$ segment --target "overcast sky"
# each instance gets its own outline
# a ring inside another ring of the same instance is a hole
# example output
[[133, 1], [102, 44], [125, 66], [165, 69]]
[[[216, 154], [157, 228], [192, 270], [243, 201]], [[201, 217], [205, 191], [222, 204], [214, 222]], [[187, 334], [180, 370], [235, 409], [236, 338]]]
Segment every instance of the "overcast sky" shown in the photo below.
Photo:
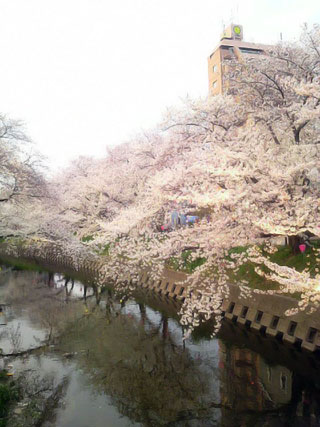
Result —
[[232, 22], [243, 25], [245, 41], [271, 43], [278, 42], [281, 31], [285, 40], [291, 40], [298, 37], [303, 23], [320, 23], [320, 0], [147, 0], [0, 0], [0, 49], [1, 53], [0, 74], [0, 111], [12, 117], [21, 119], [26, 123], [29, 134], [41, 152], [48, 156], [49, 165], [58, 170], [73, 158], [82, 155], [104, 156], [106, 145], [114, 145], [129, 139], [136, 133], [157, 123], [166, 107], [176, 104], [187, 95], [194, 97], [207, 96], [207, 58], [217, 44], [223, 25]]

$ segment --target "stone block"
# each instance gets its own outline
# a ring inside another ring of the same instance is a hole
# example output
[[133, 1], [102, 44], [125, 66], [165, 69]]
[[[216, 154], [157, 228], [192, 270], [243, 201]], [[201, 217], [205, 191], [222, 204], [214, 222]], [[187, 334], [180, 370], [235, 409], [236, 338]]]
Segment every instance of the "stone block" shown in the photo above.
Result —
[[289, 343], [294, 344], [296, 340], [296, 337], [294, 336], [292, 336], [286, 333], [284, 333], [283, 336], [283, 341], [285, 341]]
[[261, 327], [261, 324], [253, 321], [251, 324], [251, 328], [257, 331], [259, 331]]
[[278, 332], [277, 329], [273, 329], [269, 327], [267, 327], [266, 331], [266, 335], [271, 337], [275, 337], [276, 336]]
[[306, 341], [303, 341], [301, 345], [302, 348], [310, 351], [315, 351], [316, 349], [316, 344], [314, 343], [310, 343]]

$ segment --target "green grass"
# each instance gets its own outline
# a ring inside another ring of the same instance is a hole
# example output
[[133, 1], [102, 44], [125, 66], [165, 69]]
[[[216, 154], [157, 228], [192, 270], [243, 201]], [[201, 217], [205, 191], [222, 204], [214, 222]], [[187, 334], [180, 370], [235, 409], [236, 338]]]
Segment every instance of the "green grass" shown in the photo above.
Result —
[[86, 235], [88, 236], [83, 236], [81, 239], [82, 242], [89, 242], [94, 240], [94, 236], [92, 235]]
[[105, 245], [101, 250], [100, 255], [104, 256], [108, 256], [110, 251], [110, 248], [111, 244], [109, 243]]
[[[279, 288], [279, 284], [276, 282], [265, 279], [267, 278], [262, 277], [255, 272], [255, 268], [257, 265], [251, 262], [246, 262], [239, 267], [237, 271], [229, 269], [227, 272], [229, 277], [229, 283], [235, 284], [239, 284], [240, 282], [244, 280], [248, 282], [247, 286], [255, 289], [266, 290], [271, 289], [269, 290], [274, 290]], [[264, 272], [268, 273], [269, 271], [264, 265], [258, 267]]]
[[13, 266], [15, 270], [24, 270], [41, 272], [48, 271], [50, 271], [34, 263], [28, 261], [24, 262], [23, 260], [14, 258], [6, 257], [4, 258], [0, 258], [0, 264], [6, 265], [9, 266]]
[[[294, 255], [290, 247], [286, 246], [279, 246], [277, 251], [272, 254], [263, 253], [272, 262], [282, 266], [287, 266], [295, 269], [300, 272], [306, 269], [310, 272], [312, 277], [315, 273], [315, 268], [320, 266], [317, 260], [315, 250], [320, 247], [320, 241], [313, 242], [313, 248], [307, 247], [306, 253]], [[269, 280], [257, 274], [255, 271], [256, 264], [249, 261], [240, 266], [237, 272], [230, 270], [228, 272], [230, 282], [236, 284], [243, 280], [249, 281], [248, 286], [252, 288], [264, 290], [271, 290], [278, 289], [279, 285], [277, 282]], [[239, 253], [244, 252], [246, 248], [234, 248], [228, 253]], [[259, 264], [259, 268], [266, 273], [271, 271], [265, 266]], [[291, 296], [299, 296], [294, 294]]]
[[[272, 254], [263, 253], [269, 260], [282, 266], [287, 266], [295, 269], [300, 272], [304, 270], [308, 270], [312, 276], [316, 273], [315, 268], [320, 268], [319, 261], [317, 261], [315, 250], [320, 248], [320, 240], [312, 242], [313, 248], [307, 247], [305, 254], [293, 255], [290, 247], [286, 246], [279, 246], [276, 252]], [[227, 270], [229, 278], [229, 283], [238, 284], [243, 281], [247, 281], [250, 288], [263, 290], [274, 290], [279, 288], [279, 283], [260, 276], [254, 271], [258, 265], [250, 261], [247, 261], [239, 267], [236, 271], [231, 269]], [[182, 253], [180, 258], [176, 257], [172, 257], [169, 261], [167, 265], [171, 269], [187, 273], [191, 273], [199, 266], [205, 263], [207, 259], [199, 257], [193, 262], [190, 257], [191, 251], [186, 251]], [[235, 247], [230, 250], [227, 259], [231, 260], [230, 255], [245, 253], [248, 247]], [[271, 272], [265, 265], [259, 265], [259, 268], [266, 273]], [[292, 297], [300, 297], [293, 294]]]
[[301, 253], [297, 255], [293, 255], [289, 247], [282, 247], [277, 250], [279, 251], [270, 256], [270, 260], [284, 266], [294, 267], [296, 270], [301, 272], [303, 269], [308, 269], [312, 275], [316, 272], [314, 270], [317, 266], [315, 252], [316, 249], [320, 249], [320, 240], [318, 240], [313, 242], [313, 248], [307, 248], [305, 253]]
[[179, 271], [177, 270], [182, 271], [188, 273], [192, 273], [197, 267], [202, 265], [206, 262], [206, 258], [202, 257], [199, 257], [194, 260], [193, 261], [191, 257], [192, 251], [188, 250], [183, 252], [182, 253], [180, 258], [175, 257], [171, 257], [168, 263], [168, 267], [174, 270]]

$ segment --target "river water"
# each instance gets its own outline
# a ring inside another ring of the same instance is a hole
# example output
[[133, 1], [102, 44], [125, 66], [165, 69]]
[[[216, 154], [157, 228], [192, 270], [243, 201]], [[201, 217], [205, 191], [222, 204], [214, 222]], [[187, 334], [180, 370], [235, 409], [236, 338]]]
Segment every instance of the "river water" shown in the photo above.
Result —
[[[183, 341], [183, 332], [176, 315], [176, 302], [161, 299], [151, 294], [142, 294], [133, 299], [116, 299], [110, 291], [102, 295], [101, 301], [96, 301], [91, 290], [87, 290], [87, 299], [83, 299], [84, 285], [79, 282], [65, 284], [64, 276], [57, 274], [50, 278], [47, 273], [24, 271], [3, 267], [0, 273], [0, 346], [2, 350], [1, 365], [10, 375], [10, 380], [22, 383], [23, 395], [11, 410], [8, 426], [25, 427], [33, 425], [49, 427], [192, 426], [320, 426], [320, 380], [319, 357], [251, 332], [226, 320], [217, 338], [210, 338], [210, 325], [197, 330], [190, 339]], [[37, 349], [32, 352], [22, 353], [31, 348]], [[50, 343], [43, 348], [44, 341]]]

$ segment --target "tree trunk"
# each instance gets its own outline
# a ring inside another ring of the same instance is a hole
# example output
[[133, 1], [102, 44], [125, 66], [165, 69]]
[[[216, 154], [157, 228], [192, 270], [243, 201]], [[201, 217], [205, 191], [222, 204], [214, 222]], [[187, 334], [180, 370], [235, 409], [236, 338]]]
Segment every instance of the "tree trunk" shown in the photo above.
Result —
[[288, 236], [288, 243], [292, 250], [292, 252], [295, 256], [296, 255], [300, 253], [299, 245], [303, 243], [303, 241], [301, 237], [297, 235], [293, 236]]
[[95, 287], [94, 290], [94, 292], [96, 300], [96, 305], [99, 305], [101, 300], [101, 293], [98, 287]]

